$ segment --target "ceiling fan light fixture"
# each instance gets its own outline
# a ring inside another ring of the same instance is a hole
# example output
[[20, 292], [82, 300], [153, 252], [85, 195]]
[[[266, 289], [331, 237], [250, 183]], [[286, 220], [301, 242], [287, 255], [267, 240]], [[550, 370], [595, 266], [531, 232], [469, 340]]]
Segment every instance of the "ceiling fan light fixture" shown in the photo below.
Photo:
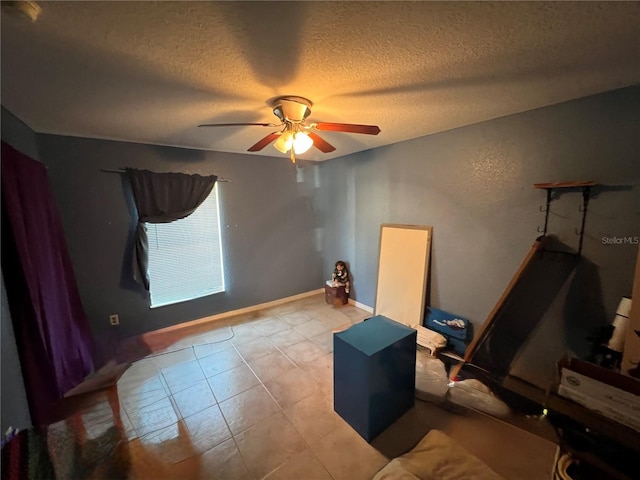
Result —
[[291, 161], [295, 164], [295, 156], [306, 152], [313, 146], [323, 153], [331, 153], [337, 149], [317, 134], [314, 130], [354, 133], [360, 134], [375, 135], [380, 134], [380, 128], [375, 125], [323, 122], [304, 123], [311, 112], [312, 102], [304, 97], [294, 96], [281, 96], [268, 101], [268, 105], [272, 106], [274, 115], [282, 122], [278, 125], [270, 123], [219, 123], [198, 125], [202, 127], [251, 126], [278, 127], [280, 131], [273, 131], [248, 148], [247, 152], [259, 152], [268, 145], [272, 143], [278, 151], [285, 154], [289, 152]]
[[287, 153], [291, 149], [293, 142], [293, 135], [291, 131], [284, 131], [278, 138], [274, 144], [274, 147], [278, 150], [283, 153]]
[[280, 135], [274, 144], [274, 148], [283, 153], [288, 153], [292, 148], [295, 154], [302, 154], [309, 150], [313, 145], [313, 139], [305, 132], [292, 132], [291, 130], [287, 130]]
[[275, 100], [275, 105], [274, 114], [276, 109], [280, 109], [284, 117], [288, 120], [294, 123], [299, 123], [305, 120], [311, 112], [310, 108], [312, 104], [309, 100], [303, 97], [291, 96], [283, 96], [285, 97], [280, 97]]
[[302, 154], [309, 150], [313, 145], [313, 141], [310, 137], [306, 132], [296, 132], [293, 136], [293, 147], [295, 154]]

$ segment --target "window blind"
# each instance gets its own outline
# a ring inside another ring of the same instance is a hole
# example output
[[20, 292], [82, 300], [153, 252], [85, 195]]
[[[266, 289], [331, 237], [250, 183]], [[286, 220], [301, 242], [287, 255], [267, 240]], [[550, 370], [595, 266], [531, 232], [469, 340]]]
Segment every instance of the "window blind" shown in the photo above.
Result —
[[149, 269], [151, 304], [152, 308], [190, 300], [225, 291], [221, 241], [220, 223], [217, 188], [217, 184], [207, 199], [188, 217], [170, 223], [158, 224], [147, 223], [149, 250]]

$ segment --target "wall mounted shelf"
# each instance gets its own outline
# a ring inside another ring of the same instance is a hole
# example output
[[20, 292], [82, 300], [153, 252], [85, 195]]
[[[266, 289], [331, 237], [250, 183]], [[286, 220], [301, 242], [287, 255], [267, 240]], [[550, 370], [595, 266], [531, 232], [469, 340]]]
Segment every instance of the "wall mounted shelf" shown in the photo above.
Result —
[[541, 211], [545, 212], [545, 218], [543, 230], [541, 232], [545, 236], [547, 235], [550, 204], [553, 199], [554, 191], [556, 191], [556, 198], [560, 196], [561, 192], [581, 191], [583, 196], [583, 202], [579, 209], [582, 214], [581, 225], [580, 231], [576, 231], [576, 234], [580, 236], [578, 252], [580, 256], [582, 248], [586, 218], [589, 200], [591, 195], [591, 187], [597, 186], [596, 181], [571, 181], [569, 182], [539, 183], [533, 184], [534, 188], [546, 190], [546, 203], [544, 207], [540, 207]]

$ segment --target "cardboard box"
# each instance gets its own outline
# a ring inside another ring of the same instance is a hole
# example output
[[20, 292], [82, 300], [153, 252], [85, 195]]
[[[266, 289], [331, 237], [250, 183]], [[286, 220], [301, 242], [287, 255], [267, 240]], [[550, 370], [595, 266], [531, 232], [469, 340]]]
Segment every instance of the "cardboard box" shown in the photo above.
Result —
[[577, 390], [561, 385], [558, 387], [558, 393], [562, 396], [582, 405], [585, 407], [621, 424], [640, 432], [640, 415], [617, 409], [610, 404], [593, 398]]
[[618, 422], [640, 431], [640, 381], [631, 377], [576, 359], [564, 359], [559, 363], [561, 378], [557, 393]]

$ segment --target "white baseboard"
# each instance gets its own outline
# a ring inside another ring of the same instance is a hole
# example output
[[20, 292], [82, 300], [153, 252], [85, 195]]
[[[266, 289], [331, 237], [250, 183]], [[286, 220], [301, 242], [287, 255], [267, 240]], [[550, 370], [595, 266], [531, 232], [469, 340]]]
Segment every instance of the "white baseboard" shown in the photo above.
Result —
[[[222, 313], [182, 323], [143, 334], [142, 338], [149, 338], [155, 335], [179, 330], [185, 328], [189, 328], [206, 323], [261, 310], [274, 307], [279, 305], [316, 295], [324, 292], [323, 288], [314, 290], [272, 301]], [[365, 309], [364, 307], [359, 307]]]
[[370, 313], [371, 313], [375, 312], [373, 308], [349, 298], [348, 303], [356, 307], [366, 311]]

